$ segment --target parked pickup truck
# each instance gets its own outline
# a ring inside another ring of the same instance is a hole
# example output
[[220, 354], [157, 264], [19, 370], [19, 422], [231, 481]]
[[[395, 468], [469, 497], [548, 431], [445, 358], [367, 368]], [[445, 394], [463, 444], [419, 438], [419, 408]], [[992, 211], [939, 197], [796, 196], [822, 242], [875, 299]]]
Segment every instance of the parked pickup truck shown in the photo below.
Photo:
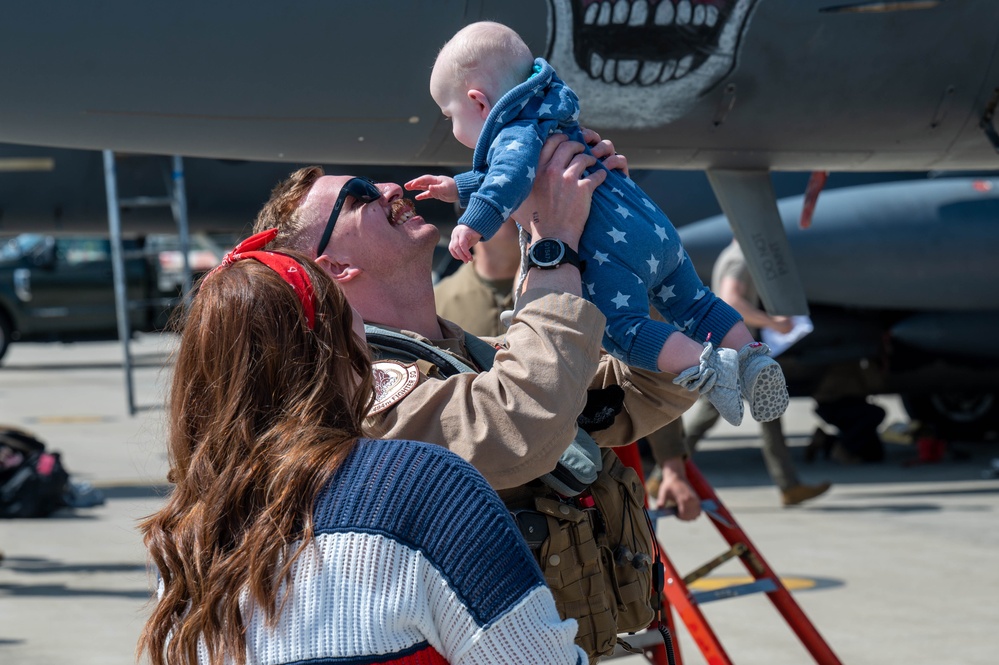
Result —
[[[52, 235], [27, 233], [0, 240], [0, 359], [11, 341], [73, 341], [118, 339], [110, 240], [106, 237], [95, 235]], [[136, 332], [163, 330], [181, 293], [182, 280], [173, 270], [178, 263], [175, 239], [172, 248], [163, 236], [145, 238], [128, 238], [123, 241], [131, 329]], [[191, 268], [204, 271], [220, 258], [219, 252], [212, 252], [210, 261], [195, 249], [189, 256], [198, 256], [201, 262]]]

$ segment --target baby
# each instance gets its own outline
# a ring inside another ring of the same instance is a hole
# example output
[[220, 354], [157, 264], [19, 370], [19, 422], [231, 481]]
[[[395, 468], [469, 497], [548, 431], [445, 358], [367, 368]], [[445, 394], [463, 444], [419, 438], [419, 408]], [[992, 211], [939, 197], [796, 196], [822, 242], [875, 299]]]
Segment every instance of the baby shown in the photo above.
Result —
[[[675, 383], [706, 396], [728, 422], [739, 425], [743, 415], [742, 396], [749, 401], [753, 419], [764, 422], [779, 418], [789, 402], [781, 367], [768, 356], [768, 346], [755, 342], [738, 313], [702, 285], [669, 219], [629, 177], [610, 170], [604, 183], [594, 192], [589, 217], [579, 245], [584, 293], [608, 318], [602, 345], [609, 353], [635, 367], [679, 374]], [[441, 48], [430, 77], [430, 92], [462, 144], [474, 149], [473, 170], [454, 177], [423, 175], [405, 184], [406, 190], [419, 190], [416, 200], [434, 198], [466, 207], [450, 240], [450, 252], [461, 261], [471, 261], [470, 248], [481, 239], [488, 240], [525, 200], [532, 189], [539, 152], [546, 138], [557, 132], [583, 144], [577, 97], [544, 59], [534, 58], [525, 42], [509, 27], [493, 22], [477, 22], [462, 29]], [[650, 317], [650, 304], [664, 317], [666, 323]]]

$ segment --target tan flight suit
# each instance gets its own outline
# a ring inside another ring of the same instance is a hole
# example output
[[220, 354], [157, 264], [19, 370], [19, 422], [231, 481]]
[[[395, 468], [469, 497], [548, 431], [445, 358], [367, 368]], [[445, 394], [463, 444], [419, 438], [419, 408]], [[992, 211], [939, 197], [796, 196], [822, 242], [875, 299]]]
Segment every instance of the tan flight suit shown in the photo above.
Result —
[[[443, 380], [432, 378], [437, 372], [426, 363], [419, 363], [419, 383], [397, 403], [367, 420], [373, 436], [426, 441], [443, 445], [472, 463], [497, 490], [522, 485], [552, 470], [574, 436], [576, 419], [585, 402], [587, 387], [602, 388], [616, 384], [625, 391], [624, 408], [609, 428], [593, 433], [594, 440], [606, 447], [627, 445], [679, 417], [694, 402], [696, 395], [672, 384], [673, 375], [634, 369], [599, 351], [605, 319], [593, 304], [577, 296], [530, 288], [518, 301], [518, 312], [505, 337], [505, 346], [497, 352], [492, 370], [478, 374], [459, 374]], [[460, 357], [466, 364], [474, 365], [465, 349], [462, 330], [443, 320], [444, 340], [430, 340], [406, 333]], [[681, 446], [674, 454], [684, 454]]]
[[473, 263], [465, 263], [456, 272], [438, 282], [434, 289], [438, 315], [446, 320], [458, 322], [467, 332], [480, 337], [502, 337], [508, 328], [500, 321], [500, 315], [503, 311], [513, 309], [513, 278], [494, 282], [482, 278], [476, 273]]
[[[599, 350], [605, 319], [593, 304], [577, 296], [531, 288], [520, 297], [516, 316], [495, 356], [491, 370], [479, 373], [461, 373], [442, 380], [435, 366], [421, 359], [405, 381], [407, 393], [378, 403], [381, 411], [367, 419], [373, 437], [422, 440], [443, 445], [472, 463], [499, 492], [511, 510], [534, 507], [569, 523], [557, 523], [540, 554], [543, 572], [563, 616], [578, 620], [577, 642], [590, 654], [591, 664], [612, 650], [617, 631], [626, 623], [608, 587], [612, 585], [599, 548], [607, 537], [597, 533], [587, 512], [568, 506], [536, 479], [552, 470], [576, 433], [576, 419], [585, 404], [587, 389], [619, 385], [625, 392], [624, 406], [609, 428], [591, 434], [604, 447], [624, 446], [676, 419], [694, 402], [694, 394], [671, 383], [674, 376], [630, 368]], [[465, 347], [463, 329], [440, 318], [445, 338], [437, 341], [394, 329], [451, 353], [467, 365], [477, 367]], [[640, 511], [643, 499], [640, 484], [635, 482], [634, 511]], [[631, 583], [628, 590], [647, 599], [650, 589]], [[683, 454], [681, 442], [674, 455]], [[614, 463], [605, 458], [605, 467]]]

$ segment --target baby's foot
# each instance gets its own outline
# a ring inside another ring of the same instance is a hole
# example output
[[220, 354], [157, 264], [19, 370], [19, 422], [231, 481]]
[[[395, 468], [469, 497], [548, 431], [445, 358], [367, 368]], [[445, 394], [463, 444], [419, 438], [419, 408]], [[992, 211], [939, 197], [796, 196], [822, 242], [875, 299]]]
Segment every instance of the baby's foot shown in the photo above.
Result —
[[710, 343], [705, 343], [698, 366], [692, 367], [681, 373], [673, 382], [692, 391], [696, 390], [708, 399], [726, 421], [734, 425], [739, 425], [743, 417], [743, 404], [738, 382], [739, 372], [739, 356], [735, 350], [726, 348], [716, 348]]
[[767, 422], [775, 420], [783, 414], [789, 403], [789, 398], [785, 378], [778, 363], [769, 357], [769, 348], [766, 344], [757, 342], [745, 346], [738, 352], [739, 368], [739, 381], [741, 388], [741, 393], [749, 403], [752, 418], [759, 422]]

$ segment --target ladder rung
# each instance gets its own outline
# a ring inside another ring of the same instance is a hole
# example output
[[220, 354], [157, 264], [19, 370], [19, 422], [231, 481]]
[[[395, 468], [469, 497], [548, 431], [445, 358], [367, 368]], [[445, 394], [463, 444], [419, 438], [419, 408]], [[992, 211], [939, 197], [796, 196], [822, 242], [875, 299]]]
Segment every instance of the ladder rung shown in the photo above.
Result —
[[626, 657], [633, 655], [622, 647], [619, 643], [623, 640], [636, 649], [644, 650], [653, 647], [663, 645], [663, 637], [656, 629], [645, 629], [634, 634], [621, 634], [618, 638], [618, 645], [614, 653], [613, 658]]
[[750, 583], [726, 587], [710, 591], [696, 592], [692, 592], [690, 595], [692, 601], [699, 604], [756, 593], [768, 593], [777, 590], [777, 586], [773, 580], [769, 578], [763, 578]]
[[727, 551], [716, 557], [683, 578], [684, 584], [689, 585], [695, 581], [705, 576], [735, 556], [741, 556], [748, 552], [748, 547], [743, 543], [736, 543]]
[[125, 208], [146, 207], [154, 207], [171, 206], [174, 201], [172, 197], [157, 197], [139, 196], [137, 197], [125, 198], [119, 200], [119, 206]]

